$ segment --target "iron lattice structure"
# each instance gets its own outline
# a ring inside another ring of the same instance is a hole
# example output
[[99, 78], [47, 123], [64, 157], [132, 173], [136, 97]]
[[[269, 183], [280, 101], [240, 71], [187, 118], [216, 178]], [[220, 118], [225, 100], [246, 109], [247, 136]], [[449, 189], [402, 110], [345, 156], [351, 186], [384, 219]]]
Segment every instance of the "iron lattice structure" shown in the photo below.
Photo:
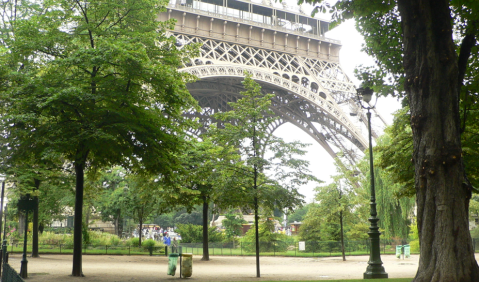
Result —
[[[244, 71], [250, 72], [255, 80], [260, 83], [264, 92], [274, 94], [271, 109], [280, 118], [269, 126], [270, 134], [282, 125], [289, 122], [306, 132], [334, 158], [338, 148], [352, 165], [357, 162], [357, 149], [363, 151], [367, 146], [367, 142], [357, 124], [350, 120], [349, 114], [359, 116], [363, 121], [367, 121], [355, 102], [356, 96], [356, 88], [341, 68], [338, 58], [340, 43], [333, 40], [329, 41], [321, 34], [314, 36], [310, 34], [298, 34], [297, 30], [288, 30], [280, 29], [276, 26], [270, 26], [270, 34], [263, 24], [236, 18], [228, 18], [226, 14], [205, 14], [205, 9], [193, 9], [194, 3], [189, 6], [170, 3], [168, 14], [164, 12], [163, 19], [174, 17], [180, 24], [170, 33], [175, 36], [178, 48], [188, 44], [199, 44], [201, 48], [201, 55], [185, 65], [181, 71], [188, 72], [198, 77], [198, 81], [188, 85], [190, 92], [197, 100], [202, 108], [202, 112], [191, 112], [187, 115], [200, 119], [205, 126], [194, 133], [200, 135], [208, 124], [215, 122], [210, 115], [216, 112], [229, 110], [228, 102], [235, 101], [244, 89], [241, 83], [244, 77]], [[248, 11], [253, 11], [251, 4]]]

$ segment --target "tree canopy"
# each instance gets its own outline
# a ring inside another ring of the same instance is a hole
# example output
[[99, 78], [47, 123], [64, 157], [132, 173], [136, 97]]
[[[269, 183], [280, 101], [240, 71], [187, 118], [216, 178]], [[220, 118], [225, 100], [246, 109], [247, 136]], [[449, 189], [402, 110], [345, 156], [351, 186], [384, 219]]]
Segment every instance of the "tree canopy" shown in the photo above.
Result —
[[[461, 135], [466, 131], [468, 118], [477, 115], [477, 84], [473, 78], [477, 78], [477, 47], [479, 2], [464, 0], [404, 0], [378, 1], [350, 0], [338, 1], [330, 8], [321, 1], [312, 0], [307, 2], [318, 5], [315, 12], [330, 10], [339, 22], [347, 18], [355, 18], [358, 30], [365, 36], [366, 43], [365, 50], [376, 58], [377, 67], [362, 69], [357, 74], [365, 84], [384, 94], [406, 96], [405, 103], [410, 107], [410, 121], [413, 143], [414, 185], [416, 192], [418, 228], [421, 252], [418, 271], [414, 281], [474, 281], [479, 280], [479, 267], [474, 258], [472, 243], [468, 228], [468, 209], [473, 187], [469, 178], [467, 165], [476, 161], [467, 162], [468, 154], [475, 153], [472, 135], [467, 136], [467, 142], [461, 142]], [[471, 176], [476, 174], [473, 167]]]
[[183, 111], [196, 107], [196, 103], [187, 90], [186, 85], [192, 78], [189, 74], [177, 72], [184, 59], [195, 54], [195, 46], [188, 46], [180, 50], [175, 47], [175, 40], [168, 37], [166, 30], [173, 28], [173, 21], [157, 22], [157, 13], [164, 10], [167, 1], [142, 0], [138, 1], [118, 0], [96, 1], [76, 1], [55, 0], [8, 2], [3, 13], [0, 51], [2, 88], [0, 94], [2, 113], [0, 124], [2, 134], [1, 149], [9, 151], [19, 160], [24, 156], [34, 155], [37, 161], [54, 159], [60, 156], [74, 164], [76, 176], [76, 189], [73, 276], [82, 276], [81, 265], [81, 225], [82, 219], [84, 170], [88, 167], [102, 167], [116, 164], [135, 171], [148, 171], [163, 175], [167, 181], [183, 168], [176, 154], [185, 149], [187, 142], [183, 134], [192, 122], [182, 116]]

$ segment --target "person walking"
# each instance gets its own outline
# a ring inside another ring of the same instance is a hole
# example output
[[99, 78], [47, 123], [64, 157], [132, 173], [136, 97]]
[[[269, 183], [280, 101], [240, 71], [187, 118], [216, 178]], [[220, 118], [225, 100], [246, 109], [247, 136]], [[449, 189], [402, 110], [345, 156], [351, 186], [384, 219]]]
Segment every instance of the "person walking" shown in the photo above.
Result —
[[172, 242], [171, 245], [172, 253], [176, 253], [178, 252], [179, 242], [176, 237], [174, 237]]
[[169, 247], [171, 243], [171, 238], [167, 235], [163, 237], [163, 242], [165, 245]]

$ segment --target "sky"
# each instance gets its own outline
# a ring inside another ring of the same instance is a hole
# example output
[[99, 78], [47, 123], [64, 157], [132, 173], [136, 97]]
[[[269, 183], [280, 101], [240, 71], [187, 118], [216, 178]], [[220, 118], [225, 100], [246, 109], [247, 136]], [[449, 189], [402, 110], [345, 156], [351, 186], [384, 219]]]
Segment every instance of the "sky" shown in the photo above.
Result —
[[[325, 37], [333, 39], [340, 40], [342, 45], [340, 52], [340, 64], [343, 70], [358, 88], [360, 83], [354, 76], [354, 68], [362, 64], [365, 65], [373, 65], [375, 61], [361, 50], [364, 40], [360, 34], [356, 31], [354, 21], [348, 20], [327, 33]], [[314, 176], [327, 183], [332, 182], [331, 178], [336, 172], [333, 160], [329, 154], [307, 134], [298, 128], [291, 124], [285, 124], [276, 130], [275, 134], [281, 137], [286, 141], [291, 141], [298, 140], [302, 142], [312, 144], [307, 148], [308, 153], [304, 158], [310, 162], [310, 169]], [[393, 118], [392, 114], [400, 108], [400, 104], [395, 98], [389, 97], [380, 97], [377, 102], [376, 109], [389, 125], [393, 123]], [[311, 184], [301, 187], [300, 193], [304, 195], [307, 203], [312, 202], [315, 194], [314, 189], [318, 184]], [[375, 115], [372, 115], [372, 124], [374, 124]]]

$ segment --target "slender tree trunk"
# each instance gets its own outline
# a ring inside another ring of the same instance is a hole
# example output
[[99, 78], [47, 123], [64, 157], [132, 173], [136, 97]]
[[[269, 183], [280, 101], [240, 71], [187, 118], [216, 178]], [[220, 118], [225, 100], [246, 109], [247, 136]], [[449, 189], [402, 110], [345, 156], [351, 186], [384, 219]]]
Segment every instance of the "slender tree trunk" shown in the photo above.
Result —
[[209, 224], [208, 223], [208, 199], [206, 195], [202, 195], [203, 201], [203, 219], [202, 217], [203, 223], [203, 256], [201, 260], [204, 261], [209, 261], [209, 247], [208, 228]]
[[405, 89], [408, 95], [411, 111], [411, 127], [413, 131], [415, 174], [415, 184], [417, 195], [417, 215], [421, 254], [415, 282], [429, 281], [479, 281], [479, 268], [475, 259], [470, 234], [468, 228], [468, 210], [471, 191], [464, 181], [464, 169], [462, 163], [462, 152], [460, 139], [459, 98], [459, 88], [457, 58], [452, 38], [452, 22], [448, 0], [398, 0], [402, 22], [404, 47]]
[[87, 231], [89, 227], [89, 223], [90, 219], [89, 221], [91, 210], [91, 208], [88, 204], [88, 207], [86, 209], [86, 215], [85, 219], [86, 225]]
[[84, 177], [84, 169], [85, 161], [75, 161], [76, 184], [75, 205], [74, 209], [75, 213], [74, 218], [73, 251], [73, 265], [72, 276], [80, 277], [84, 276], [82, 272], [82, 239], [83, 199]]
[[[32, 234], [32, 252], [31, 256], [34, 257], [39, 257], [39, 210], [38, 203], [33, 211], [33, 219], [32, 223], [33, 227]], [[38, 202], [38, 198], [36, 195], [33, 200]]]
[[259, 213], [258, 204], [258, 199], [256, 195], [254, 198], [254, 204], [255, 224], [255, 243], [256, 263], [256, 269], [257, 277], [260, 277], [260, 255], [259, 236], [259, 218], [258, 211]]
[[122, 236], [123, 228], [122, 224], [121, 209], [117, 209], [117, 211], [115, 219], [115, 234], [120, 237]]
[[141, 217], [139, 217], [139, 247], [141, 247], [142, 243], [142, 236], [143, 218]]
[[[39, 202], [38, 196], [33, 197], [33, 198], [37, 203], [33, 211], [33, 218], [32, 223], [33, 227], [32, 234], [32, 252], [31, 256], [34, 257], [39, 257], [39, 228], [39, 207], [38, 200]], [[41, 182], [39, 179], [34, 179], [34, 184], [35, 188], [38, 192]]]
[[[258, 187], [257, 183], [258, 179], [258, 166], [256, 163], [256, 159], [259, 155], [257, 147], [258, 146], [256, 138], [257, 138], [256, 133], [256, 125], [253, 128], [253, 135], [254, 161], [254, 165], [253, 170], [254, 176], [253, 180], [254, 180], [253, 186], [255, 194], [254, 195], [254, 204], [255, 226], [255, 241], [256, 263], [256, 269], [257, 277], [260, 278], [260, 257], [259, 236], [259, 216], [258, 211], [259, 213], [258, 202]], [[256, 124], [256, 118], [253, 119], [254, 124]]]
[[346, 261], [345, 253], [344, 240], [343, 220], [343, 213], [344, 212], [340, 211], [339, 220], [340, 218], [340, 235], [341, 245], [342, 257], [343, 261]]

